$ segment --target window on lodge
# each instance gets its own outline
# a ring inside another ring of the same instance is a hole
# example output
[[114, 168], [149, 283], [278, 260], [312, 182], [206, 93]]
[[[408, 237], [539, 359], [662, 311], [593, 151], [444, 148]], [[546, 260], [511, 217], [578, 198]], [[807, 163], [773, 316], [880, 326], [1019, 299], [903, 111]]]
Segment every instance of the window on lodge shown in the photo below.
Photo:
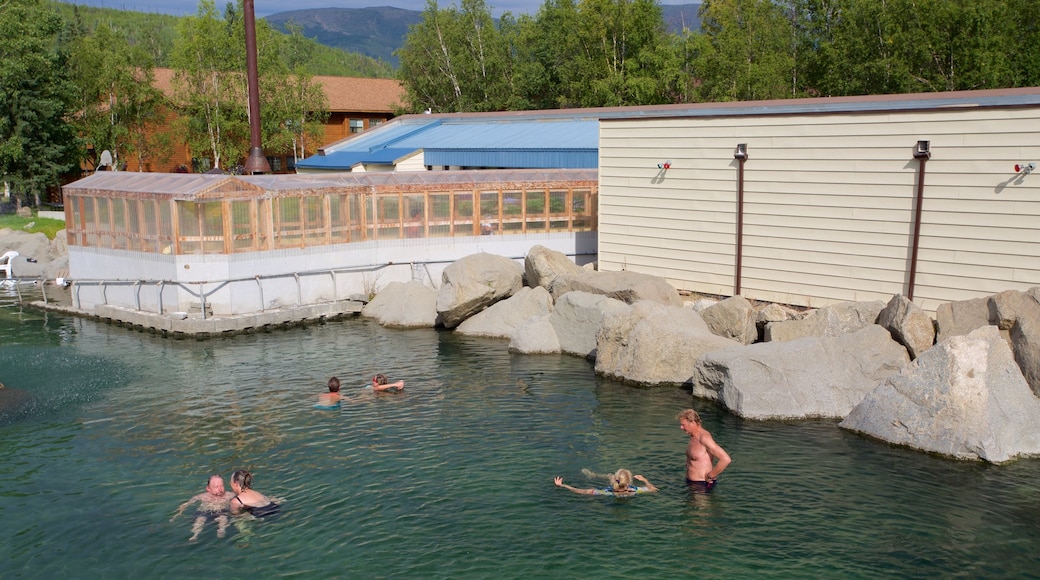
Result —
[[361, 119], [349, 119], [349, 132], [353, 134], [354, 133], [361, 133], [364, 129], [364, 121]]

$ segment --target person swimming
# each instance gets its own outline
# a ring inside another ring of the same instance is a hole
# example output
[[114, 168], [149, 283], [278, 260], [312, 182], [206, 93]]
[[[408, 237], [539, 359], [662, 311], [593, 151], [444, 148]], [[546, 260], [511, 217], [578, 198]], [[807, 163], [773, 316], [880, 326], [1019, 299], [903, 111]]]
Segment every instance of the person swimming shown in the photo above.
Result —
[[318, 395], [318, 402], [314, 408], [329, 410], [340, 408], [341, 400], [342, 396], [340, 392], [341, 382], [337, 377], [333, 376], [329, 380], [327, 384], [329, 392]]
[[380, 373], [375, 375], [373, 378], [371, 387], [374, 392], [383, 392], [393, 390], [402, 391], [404, 387], [404, 382], [403, 380], [392, 383], [388, 383], [388, 377], [384, 374]]
[[[633, 475], [628, 469], [619, 469], [615, 472], [606, 476], [610, 482], [610, 486], [606, 488], [576, 488], [564, 483], [561, 476], [554, 477], [555, 486], [561, 487], [578, 494], [600, 496], [627, 497], [642, 493], [651, 493], [659, 490], [642, 475]], [[633, 479], [643, 482], [646, 486], [638, 487], [632, 485]], [[599, 475], [586, 470], [582, 470], [586, 475], [591, 477]]]
[[234, 495], [229, 502], [230, 510], [232, 515], [248, 513], [257, 518], [274, 515], [280, 512], [280, 505], [258, 492], [252, 489], [253, 476], [248, 470], [238, 470], [233, 473], [230, 484]]
[[216, 521], [218, 525], [217, 536], [221, 538], [225, 536], [229, 520], [229, 503], [234, 494], [225, 490], [224, 481], [220, 475], [215, 474], [210, 476], [206, 487], [206, 491], [193, 497], [179, 506], [176, 513], [170, 521], [174, 520], [190, 505], [196, 501], [200, 504], [195, 514], [192, 529], [193, 534], [188, 541], [193, 541], [197, 539], [205, 525], [209, 521]]

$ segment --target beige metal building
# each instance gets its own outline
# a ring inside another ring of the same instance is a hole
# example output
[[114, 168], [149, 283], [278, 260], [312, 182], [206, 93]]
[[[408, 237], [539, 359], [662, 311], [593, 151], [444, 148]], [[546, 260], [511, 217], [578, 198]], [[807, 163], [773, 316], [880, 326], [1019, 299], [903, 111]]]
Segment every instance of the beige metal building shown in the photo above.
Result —
[[920, 307], [932, 311], [941, 303], [1040, 285], [1040, 171], [1030, 172], [1040, 160], [1040, 88], [1005, 90], [667, 106], [601, 117], [599, 157], [599, 269], [628, 269], [662, 276], [681, 290], [809, 306], [852, 300], [890, 299], [893, 294], [910, 295]]

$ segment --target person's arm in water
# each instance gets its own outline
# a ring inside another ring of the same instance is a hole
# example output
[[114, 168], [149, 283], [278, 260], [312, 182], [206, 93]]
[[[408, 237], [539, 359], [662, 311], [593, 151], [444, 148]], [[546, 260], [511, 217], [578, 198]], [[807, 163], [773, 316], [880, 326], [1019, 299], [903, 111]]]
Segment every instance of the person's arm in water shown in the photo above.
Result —
[[655, 492], [659, 490], [652, 484], [649, 480], [642, 475], [633, 475], [634, 479], [638, 480], [646, 484], [645, 491], [650, 492]]
[[716, 479], [726, 468], [731, 462], [731, 458], [725, 450], [714, 441], [710, 433], [704, 432], [699, 440], [710, 456], [716, 459], [714, 466], [706, 475], [708, 481]]
[[556, 486], [564, 488], [575, 493], [586, 495], [594, 495], [596, 490], [594, 489], [581, 489], [573, 487], [567, 484], [563, 483], [563, 479], [560, 475], [554, 478], [554, 482]]
[[373, 383], [372, 387], [375, 392], [381, 392], [391, 390], [403, 390], [404, 386], [404, 380], [393, 383], [381, 384], [377, 384]]
[[175, 514], [171, 519], [171, 523], [175, 519], [182, 514], [185, 509], [192, 504], [203, 500], [203, 496], [208, 494], [200, 494], [193, 497], [179, 506]]

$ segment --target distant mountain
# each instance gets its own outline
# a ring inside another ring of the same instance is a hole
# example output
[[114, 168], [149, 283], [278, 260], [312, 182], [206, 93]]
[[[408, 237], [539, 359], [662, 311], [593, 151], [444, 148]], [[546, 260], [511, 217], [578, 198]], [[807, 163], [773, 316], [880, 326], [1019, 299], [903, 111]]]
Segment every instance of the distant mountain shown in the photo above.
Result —
[[419, 23], [422, 19], [422, 12], [389, 7], [372, 7], [359, 9], [339, 8], [328, 8], [299, 10], [276, 13], [265, 18], [268, 23], [285, 33], [287, 22], [293, 22], [302, 27], [302, 34], [322, 44], [347, 51], [360, 53], [389, 63], [396, 67], [398, 63], [392, 53], [402, 46], [410, 25]]
[[[422, 19], [422, 12], [389, 7], [371, 7], [358, 9], [344, 8], [329, 8], [298, 10], [276, 13], [265, 18], [271, 25], [285, 32], [287, 23], [291, 21], [302, 27], [303, 35], [325, 45], [347, 51], [360, 53], [386, 62], [396, 67], [399, 63], [392, 53], [402, 46], [410, 25], [419, 23]], [[699, 3], [662, 6], [663, 18], [669, 32], [680, 32], [684, 29], [698, 30], [700, 26], [698, 15]]]

